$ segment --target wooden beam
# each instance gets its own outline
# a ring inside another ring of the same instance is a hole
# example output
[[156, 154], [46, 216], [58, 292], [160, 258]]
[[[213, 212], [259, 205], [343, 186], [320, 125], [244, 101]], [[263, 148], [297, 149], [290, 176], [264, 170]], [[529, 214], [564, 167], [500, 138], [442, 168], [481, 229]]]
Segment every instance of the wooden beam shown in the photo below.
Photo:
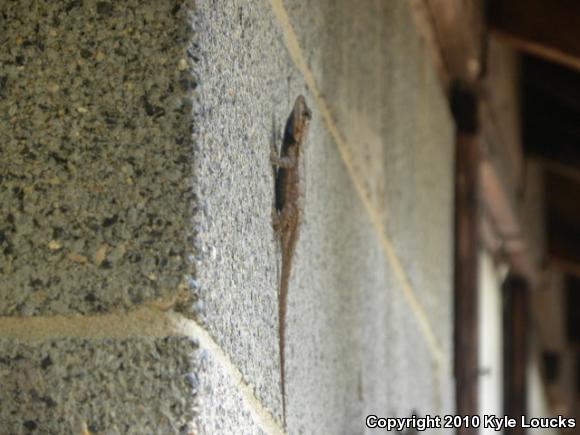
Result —
[[509, 45], [520, 51], [555, 62], [576, 70], [580, 70], [580, 59], [574, 55], [572, 55], [554, 48], [517, 37], [496, 28], [497, 29], [492, 29], [494, 36], [504, 43]]
[[447, 67], [443, 55], [443, 49], [440, 44], [437, 35], [433, 16], [429, 7], [425, 0], [408, 0], [412, 13], [416, 29], [425, 46], [433, 64], [441, 85], [445, 94], [449, 93], [451, 79], [450, 72]]
[[518, 423], [515, 428], [506, 428], [505, 433], [511, 435], [521, 435], [527, 433], [520, 423], [521, 415], [527, 415], [527, 368], [528, 346], [528, 330], [530, 326], [528, 318], [529, 288], [527, 281], [522, 277], [510, 275], [504, 284], [504, 390], [504, 408], [506, 415], [516, 419]]
[[486, 250], [490, 252], [494, 257], [499, 254], [502, 254], [503, 243], [501, 239], [498, 234], [497, 230], [494, 226], [493, 221], [488, 214], [484, 214], [481, 219], [479, 232], [481, 240]]
[[573, 0], [489, 0], [489, 15], [491, 28], [499, 38], [521, 50], [568, 66], [580, 70], [580, 39], [577, 34], [580, 27], [580, 2]]
[[[477, 100], [473, 92], [457, 87], [452, 91], [452, 109], [457, 123], [456, 152], [455, 259], [455, 326], [455, 354], [456, 404], [457, 413], [461, 415], [478, 415], [478, 359], [479, 343], [478, 320], [478, 270], [479, 238], [478, 232], [479, 222], [478, 173], [479, 161], [479, 145], [477, 141]], [[477, 428], [464, 427], [458, 430], [457, 434], [477, 434]]]
[[521, 134], [521, 57], [516, 50], [499, 42], [496, 38], [489, 38], [488, 48], [487, 73], [483, 81], [482, 118], [482, 132], [486, 140], [489, 154], [502, 161], [503, 175], [509, 175], [511, 189], [516, 190], [522, 187], [524, 179], [524, 165], [523, 146]]
[[438, 40], [442, 48], [443, 58], [452, 79], [471, 84], [475, 84], [481, 75], [484, 64], [484, 45], [486, 29], [484, 27], [484, 4], [482, 0], [471, 0], [467, 2], [463, 0], [425, 0], [431, 13]]
[[524, 161], [520, 129], [520, 58], [511, 48], [503, 46], [494, 39], [490, 39], [488, 48], [489, 64], [481, 92], [481, 116], [482, 155], [479, 171], [482, 198], [487, 215], [497, 236], [500, 240], [499, 257], [507, 260], [514, 271], [524, 276], [535, 285], [540, 282], [537, 267], [532, 260], [526, 233], [519, 216], [520, 199], [518, 195], [524, 185]]
[[450, 95], [452, 83], [457, 80], [467, 83], [474, 84], [480, 77], [484, 68], [486, 31], [485, 26], [483, 0], [472, 0], [468, 2], [461, 0], [407, 0], [410, 6], [418, 33], [426, 46], [445, 93]]
[[487, 158], [481, 158], [478, 169], [480, 182], [481, 196], [488, 214], [501, 241], [501, 247], [513, 270], [527, 279], [534, 285], [538, 282], [537, 272], [529, 257], [528, 246], [520, 228], [520, 224], [515, 213], [515, 206], [509, 198], [492, 161]]

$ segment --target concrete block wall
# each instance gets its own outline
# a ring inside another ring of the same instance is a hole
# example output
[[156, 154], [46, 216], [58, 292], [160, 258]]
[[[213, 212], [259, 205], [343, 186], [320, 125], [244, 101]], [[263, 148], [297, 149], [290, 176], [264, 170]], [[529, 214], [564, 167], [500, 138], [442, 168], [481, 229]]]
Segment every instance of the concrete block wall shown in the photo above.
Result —
[[[1, 3], [0, 13], [6, 25], [0, 59], [0, 316], [0, 423], [5, 433], [365, 433], [365, 415], [403, 415], [452, 412], [451, 331], [453, 126], [426, 49], [415, 31], [409, 4], [404, 1], [309, 1], [279, 0], [103, 2], [85, 0], [49, 3], [32, 0]], [[289, 295], [287, 342], [287, 429], [281, 423], [281, 411], [277, 293], [280, 253], [272, 228], [273, 174], [269, 159], [271, 144], [277, 142], [295, 97], [303, 93], [314, 114], [307, 146], [305, 223], [298, 246]]]

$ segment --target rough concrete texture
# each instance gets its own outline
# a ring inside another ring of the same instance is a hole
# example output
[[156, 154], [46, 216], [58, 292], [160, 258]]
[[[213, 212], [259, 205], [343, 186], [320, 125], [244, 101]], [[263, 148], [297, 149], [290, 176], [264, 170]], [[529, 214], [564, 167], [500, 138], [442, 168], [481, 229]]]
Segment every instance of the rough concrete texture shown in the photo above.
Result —
[[439, 342], [448, 353], [451, 348], [451, 289], [453, 249], [452, 241], [453, 167], [453, 125], [447, 103], [431, 63], [431, 59], [414, 26], [409, 1], [366, 1], [354, 2], [347, 0], [284, 0], [309, 66], [353, 157], [355, 167], [375, 208], [384, 218], [384, 226], [431, 322]]
[[186, 338], [164, 338], [166, 339], [95, 340], [64, 339], [37, 343], [23, 343], [16, 340], [0, 340], [0, 421], [2, 434], [80, 434], [87, 430], [94, 434], [189, 434], [194, 429], [191, 424], [200, 385], [196, 374], [201, 362], [196, 343]]
[[430, 350], [418, 326], [416, 317], [405, 300], [367, 215], [340, 160], [335, 145], [321, 124], [315, 123], [311, 131], [307, 165], [309, 185], [307, 194], [306, 221], [297, 253], [294, 285], [289, 297], [287, 361], [289, 433], [359, 433], [366, 414], [409, 416], [414, 411], [419, 413], [440, 412], [450, 383], [449, 378], [439, 379]]
[[[304, 226], [296, 255], [294, 278], [289, 292], [286, 354], [288, 424], [291, 433], [357, 433], [361, 428], [362, 363], [366, 357], [361, 348], [360, 329], [368, 316], [385, 316], [385, 307], [378, 307], [372, 312], [361, 311], [361, 292], [380, 292], [383, 288], [384, 259], [377, 251], [376, 236], [340, 159], [335, 145], [319, 120], [315, 119], [311, 129], [306, 168], [308, 180]], [[382, 350], [385, 344], [380, 333], [376, 338]]]
[[[486, 154], [491, 158], [503, 183], [503, 187], [511, 201], [517, 201], [518, 191], [526, 180], [525, 164], [522, 149], [522, 130], [520, 126], [522, 117], [520, 101], [521, 97], [520, 70], [520, 53], [514, 48], [502, 43], [495, 38], [490, 38], [489, 42], [486, 78], [486, 91], [489, 95], [486, 101], [489, 106], [489, 112], [495, 114], [493, 121], [496, 125], [496, 132], [491, 128], [482, 132], [485, 139]], [[483, 123], [484, 128], [492, 122]]]
[[194, 24], [199, 34], [199, 62], [196, 69], [199, 82], [195, 107], [197, 135], [194, 168], [197, 178], [195, 193], [199, 200], [195, 217], [197, 257], [196, 266], [200, 304], [196, 314], [254, 387], [259, 398], [281, 419], [281, 408], [278, 342], [278, 304], [277, 287], [279, 255], [272, 226], [272, 213], [274, 197], [273, 171], [270, 162], [270, 146], [281, 132], [296, 95], [306, 92], [304, 85], [285, 51], [281, 34], [267, 3], [248, 0], [219, 7], [208, 1], [198, 2]]
[[132, 306], [146, 300], [174, 294], [180, 285], [185, 286], [191, 243], [190, 219], [192, 206], [191, 179], [191, 94], [195, 84], [190, 71], [193, 62], [186, 52], [194, 37], [182, 1], [117, 2], [95, 1], [46, 2], [32, 0], [0, 3], [3, 26], [0, 55], [0, 277], [3, 287], [0, 309], [1, 315], [26, 315], [76, 312], [93, 313]]
[[[273, 177], [269, 159], [271, 142], [279, 143], [280, 131], [297, 95], [303, 93], [315, 112], [307, 145], [307, 182], [305, 222], [298, 246], [289, 297], [287, 343], [288, 428], [290, 433], [360, 433], [366, 410], [391, 410], [399, 415], [449, 409], [450, 370], [435, 370], [430, 351], [389, 265], [374, 229], [311, 95], [285, 48], [282, 31], [268, 2], [235, 1], [220, 9], [205, 1], [197, 3], [195, 27], [200, 30], [196, 115], [199, 140], [196, 144], [196, 195], [199, 199], [196, 229], [198, 294], [203, 304], [197, 314], [254, 388], [258, 398], [277, 416], [281, 417], [277, 321], [277, 286], [279, 253], [272, 229]], [[353, 149], [358, 175], [363, 178], [393, 240], [445, 352], [450, 352], [451, 327], [452, 129], [448, 111], [427, 57], [416, 38], [406, 2], [367, 3], [303, 2], [297, 5], [287, 3], [307, 58], [343, 134]]]
[[361, 345], [363, 369], [363, 377], [362, 388], [364, 408], [363, 415], [373, 414], [377, 415], [402, 416], [452, 413], [454, 408], [451, 395], [453, 386], [451, 368], [447, 366], [439, 367], [433, 359], [424, 337], [419, 331], [415, 316], [404, 299], [402, 291], [393, 278], [392, 272], [389, 267], [385, 267], [382, 286], [370, 287], [361, 292], [362, 306]]
[[200, 356], [199, 397], [194, 424], [199, 434], [221, 434], [258, 435], [269, 433], [268, 427], [262, 426], [256, 420], [253, 414], [256, 404], [249, 402], [232, 379], [231, 373], [225, 370], [222, 364], [209, 352], [201, 351]]
[[[130, 307], [189, 287], [192, 313], [222, 348], [263, 406], [281, 421], [278, 315], [279, 248], [272, 227], [274, 188], [269, 146], [279, 145], [282, 128], [297, 95], [304, 94], [314, 113], [306, 154], [307, 183], [305, 221], [297, 250], [288, 303], [286, 355], [289, 433], [362, 433], [366, 412], [404, 416], [447, 409], [450, 374], [436, 368], [430, 348], [388, 260], [377, 231], [352, 181], [358, 176], [390, 236], [445, 353], [449, 354], [451, 322], [451, 122], [428, 59], [413, 29], [407, 2], [285, 2], [310, 68], [353, 157], [354, 174], [349, 172], [321, 115], [319, 104], [286, 48], [284, 30], [267, 1], [235, 0], [226, 3], [198, 0], [195, 5], [169, 2], [122, 3], [82, 1], [52, 4], [19, 2], [0, 6], [8, 24], [0, 81], [0, 139], [2, 143], [0, 198], [0, 271], [4, 284], [0, 315], [92, 313]], [[173, 433], [188, 421], [201, 433], [261, 433], [253, 417], [256, 406], [215, 355], [187, 345], [157, 352], [153, 339], [93, 342], [73, 339], [30, 345], [4, 341], [7, 383], [13, 386], [19, 370], [40, 373], [49, 346], [56, 346], [51, 373], [34, 389], [17, 407], [5, 409], [16, 426], [30, 420], [62, 429], [58, 422], [20, 412], [54, 390], [57, 417], [61, 400], [81, 401], [78, 414], [98, 432], [108, 430], [124, 418], [141, 430]], [[196, 374], [197, 392], [184, 379], [186, 373]], [[129, 388], [137, 385], [141, 401], [137, 404]], [[66, 414], [62, 424], [79, 424]], [[167, 383], [168, 375], [185, 374]]]

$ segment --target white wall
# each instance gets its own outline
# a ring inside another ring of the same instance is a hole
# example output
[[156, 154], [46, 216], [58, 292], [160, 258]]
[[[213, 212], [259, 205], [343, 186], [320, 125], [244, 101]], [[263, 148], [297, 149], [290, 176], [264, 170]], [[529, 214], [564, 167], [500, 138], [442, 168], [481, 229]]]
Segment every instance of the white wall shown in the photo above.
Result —
[[[539, 363], [537, 355], [532, 355], [533, 349], [531, 349], [530, 356], [528, 362], [528, 402], [527, 400], [528, 417], [552, 417], [553, 415], [546, 399], [546, 392], [542, 383]], [[559, 430], [543, 428], [535, 430], [536, 433], [549, 434], [559, 434]], [[532, 434], [535, 431], [531, 430]]]
[[[498, 416], [503, 416], [503, 406], [502, 393], [503, 389], [502, 380], [503, 375], [502, 366], [502, 324], [501, 275], [488, 252], [482, 251], [480, 255], [479, 294], [479, 319], [480, 349], [479, 358], [480, 378], [479, 399], [481, 415], [490, 414]], [[481, 428], [481, 434], [496, 433], [493, 429]]]

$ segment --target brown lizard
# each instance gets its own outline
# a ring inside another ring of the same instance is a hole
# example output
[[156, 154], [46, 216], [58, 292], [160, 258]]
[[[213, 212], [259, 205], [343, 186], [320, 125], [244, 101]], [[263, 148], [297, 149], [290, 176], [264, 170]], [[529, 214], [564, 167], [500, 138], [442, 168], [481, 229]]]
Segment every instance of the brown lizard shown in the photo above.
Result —
[[306, 104], [305, 98], [301, 94], [296, 100], [293, 110], [286, 123], [280, 155], [273, 149], [271, 158], [272, 164], [278, 168], [275, 175], [276, 213], [273, 220], [274, 227], [280, 239], [282, 255], [282, 261], [279, 294], [279, 346], [281, 381], [282, 407], [284, 425], [286, 425], [285, 357], [285, 336], [288, 290], [294, 256], [304, 209], [305, 181], [304, 146], [310, 121], [312, 116], [311, 111]]

